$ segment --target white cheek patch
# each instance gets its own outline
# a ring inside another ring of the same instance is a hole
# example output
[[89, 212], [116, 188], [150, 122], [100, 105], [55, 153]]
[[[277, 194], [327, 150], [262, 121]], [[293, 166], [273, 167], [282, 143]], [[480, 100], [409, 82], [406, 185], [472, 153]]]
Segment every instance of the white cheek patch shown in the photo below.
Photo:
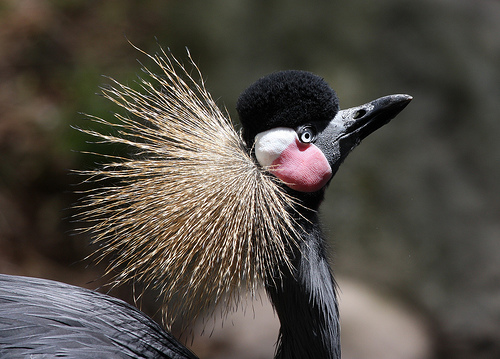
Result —
[[256, 135], [255, 140], [255, 155], [260, 165], [264, 167], [268, 167], [272, 165], [274, 161], [280, 157], [281, 153], [297, 139], [297, 135], [294, 129], [282, 127], [278, 127], [267, 131], [262, 132]]

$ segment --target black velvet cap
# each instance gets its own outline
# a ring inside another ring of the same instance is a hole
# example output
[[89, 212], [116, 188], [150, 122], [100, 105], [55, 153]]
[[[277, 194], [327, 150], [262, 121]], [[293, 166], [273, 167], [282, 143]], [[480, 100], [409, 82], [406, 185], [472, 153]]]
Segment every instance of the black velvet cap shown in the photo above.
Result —
[[248, 146], [252, 146], [254, 138], [258, 133], [277, 127], [287, 127], [294, 128], [302, 124], [315, 121], [325, 121], [333, 119], [339, 109], [338, 99], [333, 89], [320, 77], [305, 71], [289, 70], [274, 73], [259, 79], [242, 93], [239, 98], [236, 106], [243, 129], [243, 135]]

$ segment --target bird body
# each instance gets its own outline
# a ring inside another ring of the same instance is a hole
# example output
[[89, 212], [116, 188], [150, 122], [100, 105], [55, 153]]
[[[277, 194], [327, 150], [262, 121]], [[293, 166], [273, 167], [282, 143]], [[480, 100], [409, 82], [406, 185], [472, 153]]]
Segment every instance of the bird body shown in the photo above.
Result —
[[4, 275], [0, 275], [0, 357], [4, 359], [68, 357], [73, 358], [152, 358], [193, 359], [198, 358], [151, 319], [134, 307], [116, 298], [90, 290], [44, 279]]
[[[140, 281], [161, 291], [164, 296], [167, 325], [178, 316], [193, 319], [203, 310], [211, 310], [218, 304], [229, 310], [239, 303], [242, 290], [254, 292], [259, 285], [264, 285], [281, 323], [275, 358], [340, 358], [340, 332], [336, 287], [328, 261], [318, 213], [326, 188], [346, 156], [369, 134], [388, 122], [412, 100], [409, 95], [390, 95], [352, 109], [339, 110], [337, 95], [322, 78], [304, 71], [285, 71], [274, 73], [259, 80], [242, 93], [236, 105], [243, 131], [239, 134], [217, 107], [201, 82], [195, 82], [177, 61], [164, 53], [150, 57], [163, 72], [161, 77], [146, 69], [146, 74], [160, 85], [159, 91], [150, 81], [141, 80], [142, 93], [120, 84], [104, 90], [104, 95], [127, 110], [132, 117], [117, 115], [118, 124], [92, 117], [94, 121], [116, 128], [117, 134], [104, 134], [91, 130], [82, 130], [106, 142], [127, 144], [139, 152], [131, 158], [118, 158], [99, 169], [85, 173], [95, 179], [113, 179], [117, 184], [86, 193], [83, 218], [95, 222], [91, 229], [102, 246], [100, 260], [111, 253], [117, 253], [110, 266], [110, 272], [121, 270], [114, 282]], [[92, 308], [103, 306], [107, 319], [116, 308], [119, 323], [110, 318], [110, 326], [100, 325], [100, 332], [119, 354], [123, 342], [138, 340], [131, 348], [142, 348], [153, 357], [163, 351], [167, 357], [194, 358], [191, 353], [140, 312], [106, 296], [49, 282], [44, 290], [42, 281], [3, 276], [6, 285], [0, 292], [0, 352], [20, 347], [28, 348], [32, 339], [50, 344], [55, 338], [43, 336], [43, 327], [49, 325], [77, 331], [80, 326], [85, 334], [92, 325]], [[23, 305], [23, 294], [29, 307], [41, 309], [33, 318], [36, 336], [27, 334], [25, 325], [9, 313]], [[96, 338], [85, 335], [81, 341], [75, 333], [76, 346], [99, 344]], [[59, 296], [64, 304], [52, 308], [45, 298]], [[80, 300], [81, 322], [69, 303]], [[28, 290], [35, 286], [42, 299], [37, 301]], [[18, 291], [17, 286], [26, 286], [27, 292]]]

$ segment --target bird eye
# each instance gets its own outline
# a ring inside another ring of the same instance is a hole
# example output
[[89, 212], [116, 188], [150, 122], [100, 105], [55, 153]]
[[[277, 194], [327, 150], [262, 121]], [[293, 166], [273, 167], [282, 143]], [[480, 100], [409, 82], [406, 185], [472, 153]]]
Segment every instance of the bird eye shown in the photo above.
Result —
[[301, 142], [306, 143], [310, 143], [315, 141], [316, 137], [316, 130], [311, 126], [309, 125], [298, 128], [297, 131], [298, 137]]

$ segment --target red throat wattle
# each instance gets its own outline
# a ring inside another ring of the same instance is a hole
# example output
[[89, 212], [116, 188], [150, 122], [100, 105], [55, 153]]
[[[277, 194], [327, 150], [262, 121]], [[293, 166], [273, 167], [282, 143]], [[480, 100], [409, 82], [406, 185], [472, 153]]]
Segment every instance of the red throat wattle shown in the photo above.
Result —
[[281, 153], [272, 163], [270, 168], [270, 172], [280, 179], [292, 189], [303, 192], [314, 192], [319, 190], [325, 186], [332, 176], [332, 170], [326, 158], [320, 149], [313, 144], [303, 143], [296, 139], [287, 147]]

